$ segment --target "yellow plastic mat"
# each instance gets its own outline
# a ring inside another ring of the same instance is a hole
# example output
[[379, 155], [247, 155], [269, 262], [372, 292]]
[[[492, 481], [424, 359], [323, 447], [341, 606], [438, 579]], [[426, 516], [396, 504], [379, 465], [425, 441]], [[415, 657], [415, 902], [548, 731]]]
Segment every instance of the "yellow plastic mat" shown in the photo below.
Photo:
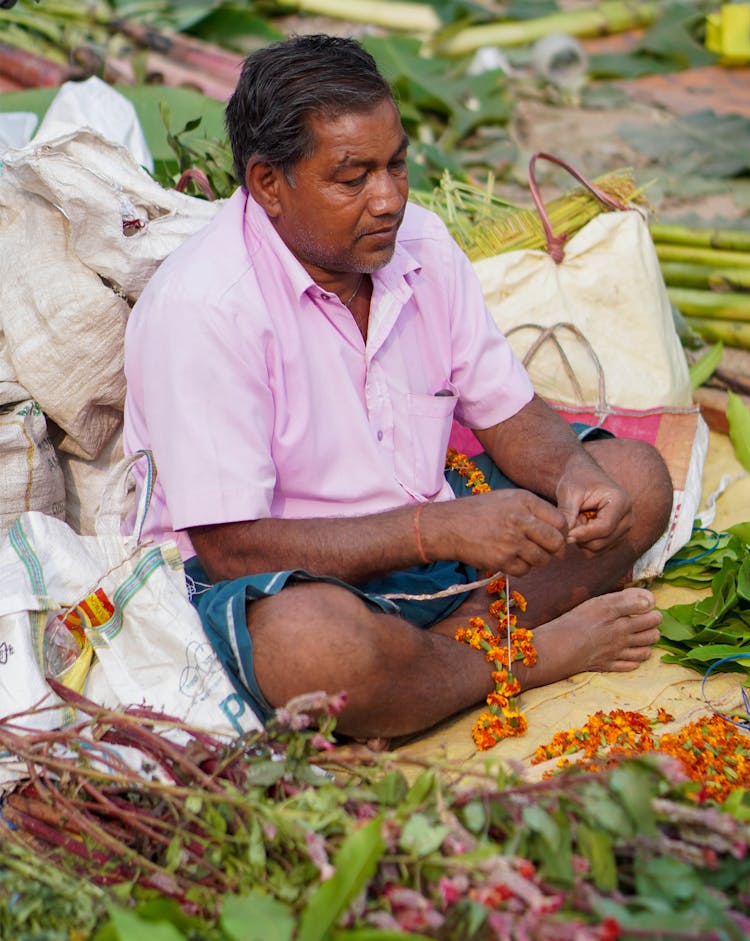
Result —
[[[528, 718], [529, 726], [525, 736], [504, 740], [488, 752], [477, 752], [471, 737], [471, 729], [479, 710], [472, 710], [444, 723], [400, 748], [398, 753], [418, 759], [444, 759], [478, 769], [489, 757], [522, 765], [532, 777], [539, 772], [532, 770], [529, 761], [538, 745], [545, 743], [558, 731], [583, 724], [589, 715], [599, 710], [622, 709], [641, 711], [654, 716], [658, 707], [664, 707], [674, 718], [674, 725], [660, 726], [660, 732], [672, 730], [709, 711], [701, 689], [703, 676], [682, 666], [661, 662], [662, 653], [657, 647], [647, 662], [631, 673], [582, 673], [560, 682], [521, 695], [521, 709]], [[702, 509], [717, 489], [724, 488], [716, 500], [716, 515], [711, 528], [723, 530], [735, 523], [750, 520], [750, 479], [736, 459], [729, 437], [712, 432], [704, 475]], [[741, 707], [740, 678], [737, 673], [714, 673], [706, 689], [713, 705], [723, 710]], [[678, 603], [692, 603], [698, 596], [695, 591], [658, 583], [653, 587], [659, 608], [665, 608]]]

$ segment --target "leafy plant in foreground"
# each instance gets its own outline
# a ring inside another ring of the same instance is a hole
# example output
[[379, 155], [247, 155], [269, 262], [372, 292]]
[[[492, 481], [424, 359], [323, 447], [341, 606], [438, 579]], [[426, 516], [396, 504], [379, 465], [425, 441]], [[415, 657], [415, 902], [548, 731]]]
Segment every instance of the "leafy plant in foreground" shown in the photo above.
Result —
[[[674, 762], [657, 756], [627, 761], [594, 774], [571, 770], [539, 782], [522, 781], [495, 767], [477, 773], [437, 763], [420, 765], [394, 754], [381, 755], [336, 743], [332, 735], [337, 703], [323, 696], [304, 697], [278, 713], [271, 729], [235, 742], [220, 742], [148, 710], [107, 711], [57, 686], [56, 691], [79, 709], [82, 719], [75, 727], [49, 732], [22, 732], [23, 716], [0, 724], [0, 749], [26, 764], [31, 778], [16, 785], [3, 810], [15, 827], [0, 844], [0, 878], [13, 887], [14, 902], [0, 893], [0, 921], [5, 939], [34, 938], [39, 941], [252, 941], [387, 941], [405, 936], [459, 941], [523, 938], [539, 941], [600, 941], [619, 938], [741, 939], [750, 929], [750, 902], [744, 889], [750, 870], [750, 826], [728, 813], [689, 802], [690, 789]], [[66, 908], [73, 886], [84, 903], [80, 917]], [[19, 859], [27, 866], [28, 880], [18, 881]], [[38, 856], [29, 874], [30, 851]], [[120, 749], [128, 743], [127, 764]]]

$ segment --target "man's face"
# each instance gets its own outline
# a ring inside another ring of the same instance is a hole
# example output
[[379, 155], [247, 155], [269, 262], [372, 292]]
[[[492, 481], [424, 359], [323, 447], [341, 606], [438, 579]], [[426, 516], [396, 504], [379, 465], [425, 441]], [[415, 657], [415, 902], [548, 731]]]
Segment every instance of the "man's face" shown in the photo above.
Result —
[[279, 175], [277, 211], [271, 218], [283, 240], [312, 276], [343, 272], [372, 272], [384, 266], [392, 258], [398, 229], [402, 221], [408, 195], [408, 180], [406, 164], [407, 141], [396, 106], [386, 98], [370, 112], [345, 114], [334, 120], [312, 117], [311, 126], [316, 143], [313, 157], [301, 160], [293, 169], [293, 184]]

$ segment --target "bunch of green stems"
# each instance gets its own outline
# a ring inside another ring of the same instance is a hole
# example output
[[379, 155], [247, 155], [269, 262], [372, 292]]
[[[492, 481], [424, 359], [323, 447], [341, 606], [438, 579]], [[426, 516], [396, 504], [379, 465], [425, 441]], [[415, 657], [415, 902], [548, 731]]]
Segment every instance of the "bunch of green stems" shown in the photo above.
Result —
[[726, 346], [750, 349], [750, 231], [710, 228], [690, 228], [683, 226], [653, 223], [651, 230], [670, 299], [685, 317], [689, 325], [708, 342], [721, 342]]

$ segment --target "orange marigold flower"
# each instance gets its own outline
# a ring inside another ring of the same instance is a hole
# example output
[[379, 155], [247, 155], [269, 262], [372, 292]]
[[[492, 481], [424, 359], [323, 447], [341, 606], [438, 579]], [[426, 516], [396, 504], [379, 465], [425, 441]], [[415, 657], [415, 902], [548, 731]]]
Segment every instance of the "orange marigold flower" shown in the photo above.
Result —
[[508, 696], [512, 697], [518, 695], [521, 691], [521, 684], [516, 678], [511, 675], [510, 679], [505, 683], [504, 690]]
[[505, 709], [509, 707], [509, 700], [508, 696], [498, 690], [489, 694], [486, 699], [487, 704], [491, 706], [496, 706]]
[[507, 648], [503, 647], [493, 646], [486, 653], [486, 658], [488, 662], [493, 662], [508, 667], [509, 665]]
[[511, 634], [511, 641], [519, 643], [525, 642], [530, 644], [533, 640], [533, 633], [531, 630], [524, 628], [516, 628]]
[[506, 614], [506, 605], [504, 600], [498, 598], [498, 600], [491, 602], [489, 606], [489, 613], [499, 621], [504, 619]]

